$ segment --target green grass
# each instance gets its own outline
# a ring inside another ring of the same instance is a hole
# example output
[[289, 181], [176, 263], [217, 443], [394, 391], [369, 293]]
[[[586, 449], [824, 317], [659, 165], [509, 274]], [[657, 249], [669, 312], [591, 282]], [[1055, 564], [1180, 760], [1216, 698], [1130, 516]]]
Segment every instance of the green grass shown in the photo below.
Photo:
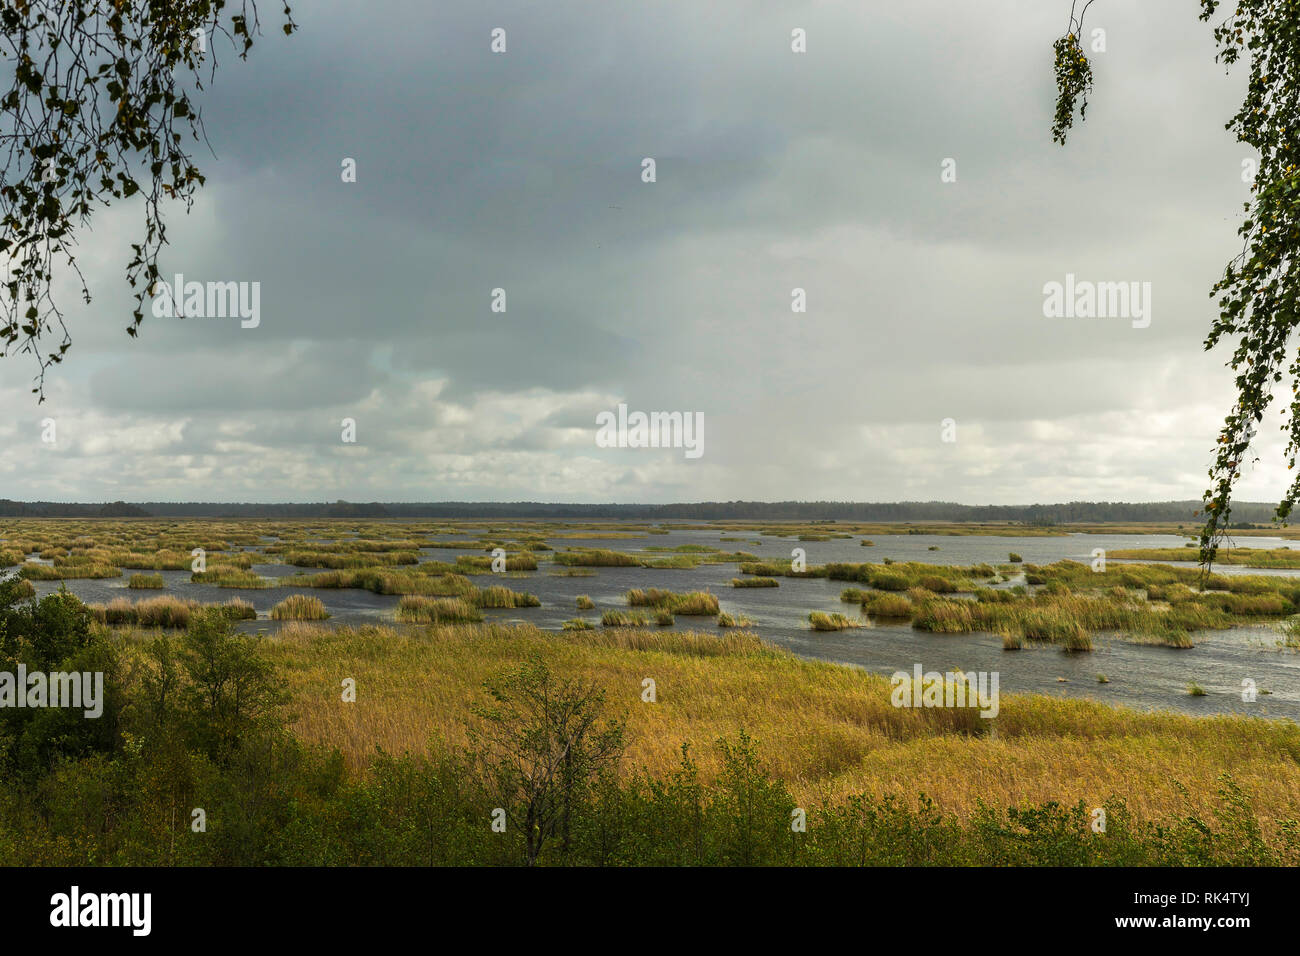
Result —
[[778, 587], [780, 582], [774, 578], [768, 577], [752, 577], [748, 578], [733, 578], [731, 581], [731, 586], [737, 588], [751, 588]]
[[161, 574], [148, 574], [136, 573], [131, 575], [128, 581], [128, 587], [132, 589], [161, 589], [165, 587], [165, 583]]

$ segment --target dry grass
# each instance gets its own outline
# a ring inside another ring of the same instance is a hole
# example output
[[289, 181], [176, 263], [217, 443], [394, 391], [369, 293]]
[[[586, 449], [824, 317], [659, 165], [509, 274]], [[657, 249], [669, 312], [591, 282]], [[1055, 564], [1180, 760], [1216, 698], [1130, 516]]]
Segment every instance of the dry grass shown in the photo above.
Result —
[[[1097, 805], [1109, 795], [1121, 796], [1144, 818], [1209, 813], [1220, 772], [1229, 771], [1250, 791], [1263, 818], [1300, 816], [1300, 729], [1292, 723], [1231, 716], [1198, 718], [1164, 712], [1144, 713], [1087, 701], [1003, 694], [993, 732], [976, 737], [947, 732], [922, 709], [893, 708], [887, 679], [860, 670], [798, 658], [765, 645], [751, 632], [731, 630], [702, 634], [649, 629], [543, 632], [528, 626], [437, 627], [415, 632], [380, 627], [335, 629], [291, 623], [269, 642], [269, 652], [285, 667], [295, 700], [296, 729], [307, 741], [339, 747], [354, 767], [371, 761], [378, 746], [391, 753], [426, 751], [431, 735], [463, 746], [468, 709], [481, 701], [481, 682], [533, 653], [543, 653], [557, 671], [594, 680], [606, 689], [610, 704], [629, 716], [629, 764], [663, 774], [678, 766], [680, 744], [690, 741], [706, 772], [716, 771], [713, 741], [744, 728], [758, 740], [762, 754], [802, 800], [839, 799], [856, 792], [928, 794], [943, 808], [966, 816], [982, 801], [996, 805], [1057, 800]], [[340, 706], [336, 686], [343, 673], [367, 686], [367, 707]], [[657, 681], [658, 703], [640, 703], [641, 681], [648, 676]]]

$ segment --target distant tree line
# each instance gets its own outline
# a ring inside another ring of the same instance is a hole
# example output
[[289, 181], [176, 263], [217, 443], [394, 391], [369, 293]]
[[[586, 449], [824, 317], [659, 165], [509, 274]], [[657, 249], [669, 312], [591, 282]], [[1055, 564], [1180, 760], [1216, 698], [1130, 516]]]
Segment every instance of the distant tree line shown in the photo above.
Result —
[[[1202, 503], [1198, 500], [1141, 503], [1087, 502], [1001, 506], [930, 502], [865, 503], [822, 501], [751, 502], [747, 501], [658, 504], [593, 504], [521, 502], [354, 503], [350, 502], [282, 503], [155, 502], [95, 504], [48, 502], [20, 502], [0, 498], [0, 517], [207, 517], [285, 519], [332, 518], [466, 518], [712, 520], [758, 520], [892, 522], [1013, 522], [1035, 527], [1104, 522], [1152, 522], [1197, 523]], [[1234, 504], [1234, 527], [1267, 526], [1273, 517], [1274, 507], [1264, 503]]]

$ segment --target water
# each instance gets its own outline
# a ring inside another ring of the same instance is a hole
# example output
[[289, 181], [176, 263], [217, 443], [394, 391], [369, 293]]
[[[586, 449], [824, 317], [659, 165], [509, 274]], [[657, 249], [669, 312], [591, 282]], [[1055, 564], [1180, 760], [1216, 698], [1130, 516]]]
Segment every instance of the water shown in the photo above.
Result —
[[[484, 611], [489, 621], [523, 621], [557, 631], [564, 621], [578, 616], [598, 625], [602, 611], [628, 608], [623, 594], [631, 588], [657, 587], [676, 591], [711, 590], [724, 610], [750, 618], [758, 635], [801, 656], [857, 666], [886, 675], [921, 664], [924, 670], [998, 671], [1002, 693], [1030, 692], [1063, 697], [1082, 697], [1144, 709], [1171, 709], [1194, 714], [1239, 713], [1300, 721], [1300, 653], [1279, 647], [1280, 633], [1266, 625], [1197, 633], [1195, 647], [1183, 650], [1136, 644], [1115, 636], [1097, 635], [1092, 653], [1070, 654], [1050, 645], [1005, 652], [1000, 638], [988, 634], [934, 635], [902, 625], [871, 626], [839, 632], [813, 632], [806, 623], [811, 610], [857, 615], [857, 607], [837, 599], [846, 582], [781, 577], [779, 588], [731, 588], [730, 579], [740, 576], [737, 564], [701, 565], [694, 569], [590, 568], [585, 576], [562, 576], [545, 560], [536, 572], [475, 576], [478, 584], [498, 583], [539, 596], [541, 608]], [[875, 547], [860, 547], [859, 539], [804, 541], [747, 532], [674, 528], [667, 534], [634, 539], [548, 538], [555, 550], [586, 546], [626, 552], [693, 544], [751, 553], [766, 561], [790, 561], [792, 548], [804, 548], [808, 564], [894, 560], [951, 565], [1004, 564], [1012, 551], [1032, 565], [1062, 560], [1091, 561], [1094, 549], [1181, 548], [1186, 538], [1168, 535], [966, 536], [932, 535], [872, 535]], [[260, 619], [240, 623], [243, 630], [272, 632], [280, 626], [266, 618], [271, 607], [293, 592], [316, 595], [330, 608], [333, 623], [353, 625], [392, 623], [399, 598], [355, 589], [314, 589], [280, 585], [264, 589], [232, 589], [189, 583], [189, 571], [162, 571], [166, 591], [129, 591], [129, 570], [119, 579], [67, 581], [68, 588], [87, 602], [103, 603], [124, 595], [136, 600], [165, 592], [205, 602], [221, 602], [237, 596], [254, 604]], [[483, 555], [482, 547], [421, 549], [420, 559], [453, 562], [458, 554]], [[678, 617], [674, 629], [719, 633], [713, 617]], [[267, 563], [252, 569], [266, 577], [281, 578], [303, 569]], [[1250, 538], [1248, 545], [1261, 548], [1298, 547], [1300, 543], [1276, 538]], [[1219, 572], [1296, 575], [1294, 571], [1221, 566]], [[1262, 692], [1254, 703], [1242, 702], [1242, 680], [1251, 678]], [[594, 611], [578, 612], [574, 600], [585, 593], [597, 604]], [[57, 589], [59, 582], [35, 582], [39, 596]], [[1186, 692], [1192, 681], [1204, 688], [1207, 696], [1193, 697]]]

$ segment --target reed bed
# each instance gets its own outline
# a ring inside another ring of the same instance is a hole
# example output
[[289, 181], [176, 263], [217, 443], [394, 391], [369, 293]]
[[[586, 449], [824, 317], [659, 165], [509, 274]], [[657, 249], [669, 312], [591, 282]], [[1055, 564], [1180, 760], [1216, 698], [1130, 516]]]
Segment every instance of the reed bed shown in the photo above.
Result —
[[296, 551], [284, 554], [284, 563], [299, 567], [318, 568], [335, 570], [404, 565], [414, 565], [419, 563], [419, 555], [413, 551], [358, 552], [341, 553], [322, 551]]
[[[469, 556], [463, 555], [457, 557], [453, 569], [456, 573], [465, 574], [484, 574], [493, 572], [493, 557], [485, 555], [477, 555]], [[507, 554], [505, 561], [505, 571], [509, 572], [538, 570], [538, 562], [536, 557], [529, 553], [524, 553]]]
[[555, 563], [562, 566], [577, 567], [635, 567], [643, 565], [643, 559], [626, 553], [603, 549], [556, 552], [554, 556]]
[[902, 620], [911, 619], [914, 608], [913, 602], [908, 596], [892, 593], [872, 592], [865, 595], [861, 600], [862, 611], [873, 618]]
[[635, 589], [627, 592], [625, 597], [630, 607], [648, 607], [666, 610], [672, 613], [687, 616], [713, 616], [719, 613], [718, 597], [708, 592], [677, 593], [658, 589]]
[[478, 608], [462, 598], [435, 598], [422, 595], [407, 595], [400, 599], [396, 614], [397, 620], [409, 623], [436, 624], [471, 623], [483, 621], [483, 617]]
[[602, 613], [601, 622], [602, 627], [643, 627], [648, 625], [648, 621], [644, 613], [638, 612], [629, 612], [618, 610], [610, 610]]
[[809, 618], [812, 629], [816, 631], [836, 631], [861, 627], [862, 623], [849, 618], [839, 612], [830, 613], [815, 611], [810, 613]]
[[224, 588], [249, 589], [264, 589], [272, 586], [276, 583], [253, 572], [233, 567], [220, 566], [191, 574], [191, 582], [209, 584]]
[[30, 580], [43, 580], [102, 579], [120, 577], [122, 572], [118, 567], [110, 565], [71, 562], [49, 565], [26, 563], [22, 564], [19, 572], [21, 576]]
[[372, 569], [327, 571], [291, 582], [297, 585], [316, 588], [354, 588], [368, 590], [378, 594], [391, 595], [457, 596], [465, 597], [478, 590], [466, 576], [447, 571], [437, 573], [420, 570], [399, 571], [371, 568]]
[[276, 604], [271, 608], [269, 617], [273, 620], [317, 621], [327, 619], [330, 614], [321, 600], [313, 595], [292, 594]]
[[[600, 628], [547, 633], [526, 625], [440, 626], [418, 632], [382, 627], [332, 627], [288, 622], [267, 650], [284, 668], [290, 682], [296, 731], [306, 742], [340, 750], [351, 767], [372, 763], [378, 747], [391, 754], [428, 752], [432, 738], [452, 747], [468, 745], [465, 727], [485, 680], [537, 652], [559, 673], [595, 681], [629, 718], [627, 768], [664, 776], [679, 767], [681, 744], [689, 741], [705, 775], [720, 769], [719, 756], [706, 745], [743, 727], [757, 740], [762, 758], [801, 800], [843, 799], [858, 793], [897, 794], [911, 803], [923, 792], [941, 808], [967, 819], [984, 805], [1014, 806], [1047, 801], [1094, 806], [1114, 795], [1139, 819], [1212, 814], [1220, 774], [1229, 773], [1249, 791], [1264, 822], [1300, 817], [1300, 728], [1289, 722], [1235, 716], [1195, 717], [1169, 712], [1142, 712], [1085, 700], [1002, 693], [995, 735], [967, 733], [942, 724], [934, 709], [893, 707], [889, 678], [857, 669], [797, 658], [740, 629], [695, 633], [675, 630]], [[367, 708], [339, 708], [336, 689], [338, 673], [351, 674], [369, 690]], [[640, 704], [641, 681], [649, 674], [659, 685], [659, 702], [653, 707]]]
[[513, 591], [503, 586], [493, 586], [476, 591], [473, 597], [473, 603], [480, 608], [516, 608], [537, 607], [541, 605], [540, 599], [531, 593]]
[[722, 628], [751, 627], [754, 626], [754, 621], [742, 614], [735, 614], [727, 612], [720, 612], [717, 619], [717, 627]]
[[158, 596], [133, 602], [126, 598], [116, 598], [106, 604], [92, 604], [87, 606], [93, 618], [100, 623], [114, 627], [131, 626], [180, 629], [188, 627], [194, 614], [203, 609], [215, 609], [232, 620], [254, 619], [257, 613], [251, 604], [238, 598], [222, 603], [204, 604], [191, 599], [184, 599], [173, 596]]

